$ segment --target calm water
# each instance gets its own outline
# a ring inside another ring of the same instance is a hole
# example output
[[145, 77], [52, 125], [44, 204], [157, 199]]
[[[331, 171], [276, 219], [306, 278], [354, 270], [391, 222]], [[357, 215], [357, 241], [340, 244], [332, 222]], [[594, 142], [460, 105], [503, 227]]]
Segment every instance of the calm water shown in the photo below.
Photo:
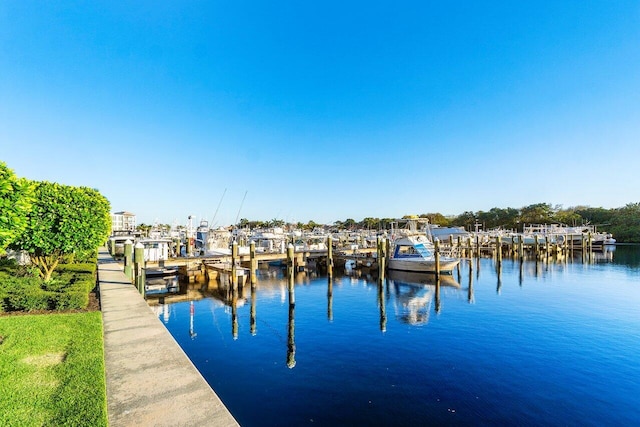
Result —
[[297, 276], [294, 309], [290, 309], [286, 281], [281, 273], [270, 271], [262, 275], [253, 299], [249, 286], [234, 308], [214, 297], [194, 301], [192, 317], [189, 300], [157, 307], [160, 318], [242, 426], [306, 425], [640, 425], [640, 248], [622, 246], [589, 264], [579, 259], [557, 264], [504, 260], [499, 273], [493, 259], [474, 260], [471, 272], [467, 261], [441, 287], [438, 295], [429, 277], [390, 277], [380, 289], [375, 279], [347, 276], [335, 278], [330, 288], [326, 277]]

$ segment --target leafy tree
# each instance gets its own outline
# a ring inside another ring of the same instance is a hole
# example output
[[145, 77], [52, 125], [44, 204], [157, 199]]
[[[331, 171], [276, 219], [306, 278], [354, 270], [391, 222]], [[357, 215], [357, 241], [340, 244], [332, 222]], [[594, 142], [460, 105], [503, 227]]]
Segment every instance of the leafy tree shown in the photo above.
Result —
[[39, 268], [41, 277], [45, 282], [49, 280], [60, 260], [63, 256], [96, 249], [109, 235], [111, 222], [110, 217], [110, 205], [107, 199], [95, 190], [85, 187], [75, 187], [46, 182], [37, 182], [35, 190], [35, 199], [31, 210], [28, 216], [27, 227], [20, 237], [13, 246], [26, 250], [30, 255], [32, 262]]
[[268, 222], [268, 226], [271, 227], [282, 227], [285, 225], [285, 221], [280, 219], [275, 219], [275, 218]]
[[345, 220], [343, 224], [342, 224], [345, 229], [351, 230], [355, 229], [357, 224], [355, 220], [350, 218], [349, 218]]
[[426, 214], [421, 214], [420, 217], [423, 218], [428, 218], [430, 223], [436, 225], [442, 226], [445, 227], [449, 225], [450, 223], [449, 219], [440, 213], [428, 213]]
[[366, 229], [377, 229], [381, 221], [377, 218], [367, 217], [361, 221], [359, 225], [363, 228]]
[[476, 214], [470, 211], [466, 211], [461, 214], [455, 217], [450, 223], [451, 225], [456, 226], [463, 226], [467, 230], [474, 230], [474, 225], [476, 222]]
[[537, 203], [521, 208], [521, 218], [520, 218], [523, 223], [534, 223], [541, 224], [554, 222], [554, 215], [555, 213], [553, 208], [550, 204], [542, 203]]
[[17, 178], [12, 170], [8, 168], [4, 162], [0, 162], [0, 255], [4, 253], [5, 249], [14, 241], [18, 238], [27, 226], [27, 216], [31, 208], [33, 200], [33, 183], [23, 178]]
[[584, 222], [595, 225], [602, 225], [610, 223], [615, 213], [615, 210], [610, 210], [599, 207], [600, 208], [584, 207], [575, 207], [575, 213], [579, 215]]
[[555, 219], [560, 223], [565, 224], [570, 226], [574, 226], [581, 225], [584, 221], [583, 217], [572, 208], [567, 209], [562, 209], [558, 210], [555, 215]]
[[613, 215], [611, 219], [611, 226], [607, 228], [619, 242], [634, 243], [640, 243], [640, 203], [629, 203], [624, 207], [613, 210]]

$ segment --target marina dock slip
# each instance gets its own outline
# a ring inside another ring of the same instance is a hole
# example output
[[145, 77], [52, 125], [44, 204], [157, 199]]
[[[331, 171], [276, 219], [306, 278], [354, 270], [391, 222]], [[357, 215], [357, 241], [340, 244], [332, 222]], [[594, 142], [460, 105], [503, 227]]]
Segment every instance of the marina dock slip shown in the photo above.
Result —
[[105, 249], [100, 248], [98, 262], [98, 277], [103, 320], [107, 393], [107, 407], [109, 426], [238, 426], [237, 422], [173, 338], [158, 319], [124, 273], [122, 266], [115, 261]]

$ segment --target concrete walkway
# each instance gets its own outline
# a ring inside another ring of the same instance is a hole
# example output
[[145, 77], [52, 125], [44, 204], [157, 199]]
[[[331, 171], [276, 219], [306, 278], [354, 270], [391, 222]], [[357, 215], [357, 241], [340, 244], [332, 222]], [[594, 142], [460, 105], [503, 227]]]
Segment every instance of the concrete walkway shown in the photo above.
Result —
[[194, 366], [167, 330], [124, 274], [122, 267], [111, 256], [105, 248], [100, 248], [98, 263], [98, 275], [104, 331], [108, 419], [111, 426], [238, 426], [237, 422]]

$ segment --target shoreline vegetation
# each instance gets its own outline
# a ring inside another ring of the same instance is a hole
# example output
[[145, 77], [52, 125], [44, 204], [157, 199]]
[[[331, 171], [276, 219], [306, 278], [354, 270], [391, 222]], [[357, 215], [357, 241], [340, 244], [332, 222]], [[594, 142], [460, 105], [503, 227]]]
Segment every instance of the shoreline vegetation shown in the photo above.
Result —
[[[81, 425], [104, 426], [108, 425], [102, 317], [95, 295], [97, 259], [97, 249], [107, 238], [110, 232], [110, 203], [95, 189], [17, 178], [4, 162], [0, 162], [0, 395], [0, 419], [11, 425]], [[25, 265], [7, 257], [6, 249], [27, 254], [30, 263]]]
[[[488, 211], [466, 211], [459, 215], [447, 216], [440, 213], [423, 213], [416, 217], [428, 219], [430, 224], [445, 227], [462, 227], [468, 231], [475, 231], [477, 226], [480, 230], [500, 229], [522, 232], [525, 225], [538, 224], [563, 224], [569, 226], [591, 225], [601, 232], [611, 233], [618, 243], [640, 243], [640, 203], [629, 203], [623, 207], [610, 209], [581, 206], [564, 208], [546, 203], [537, 203], [520, 208], [493, 208]], [[398, 218], [387, 218], [367, 217], [359, 221], [350, 218], [336, 221], [332, 225], [321, 224], [314, 221], [290, 223], [280, 219], [274, 219], [266, 221], [243, 219], [229, 227], [248, 228], [261, 228], [284, 227], [310, 231], [320, 227], [336, 230], [390, 230], [392, 223], [398, 222]], [[150, 225], [142, 223], [137, 225], [136, 230], [146, 234], [154, 228], [159, 226], [168, 231], [172, 226], [168, 224]], [[408, 215], [402, 219], [413, 217]]]

